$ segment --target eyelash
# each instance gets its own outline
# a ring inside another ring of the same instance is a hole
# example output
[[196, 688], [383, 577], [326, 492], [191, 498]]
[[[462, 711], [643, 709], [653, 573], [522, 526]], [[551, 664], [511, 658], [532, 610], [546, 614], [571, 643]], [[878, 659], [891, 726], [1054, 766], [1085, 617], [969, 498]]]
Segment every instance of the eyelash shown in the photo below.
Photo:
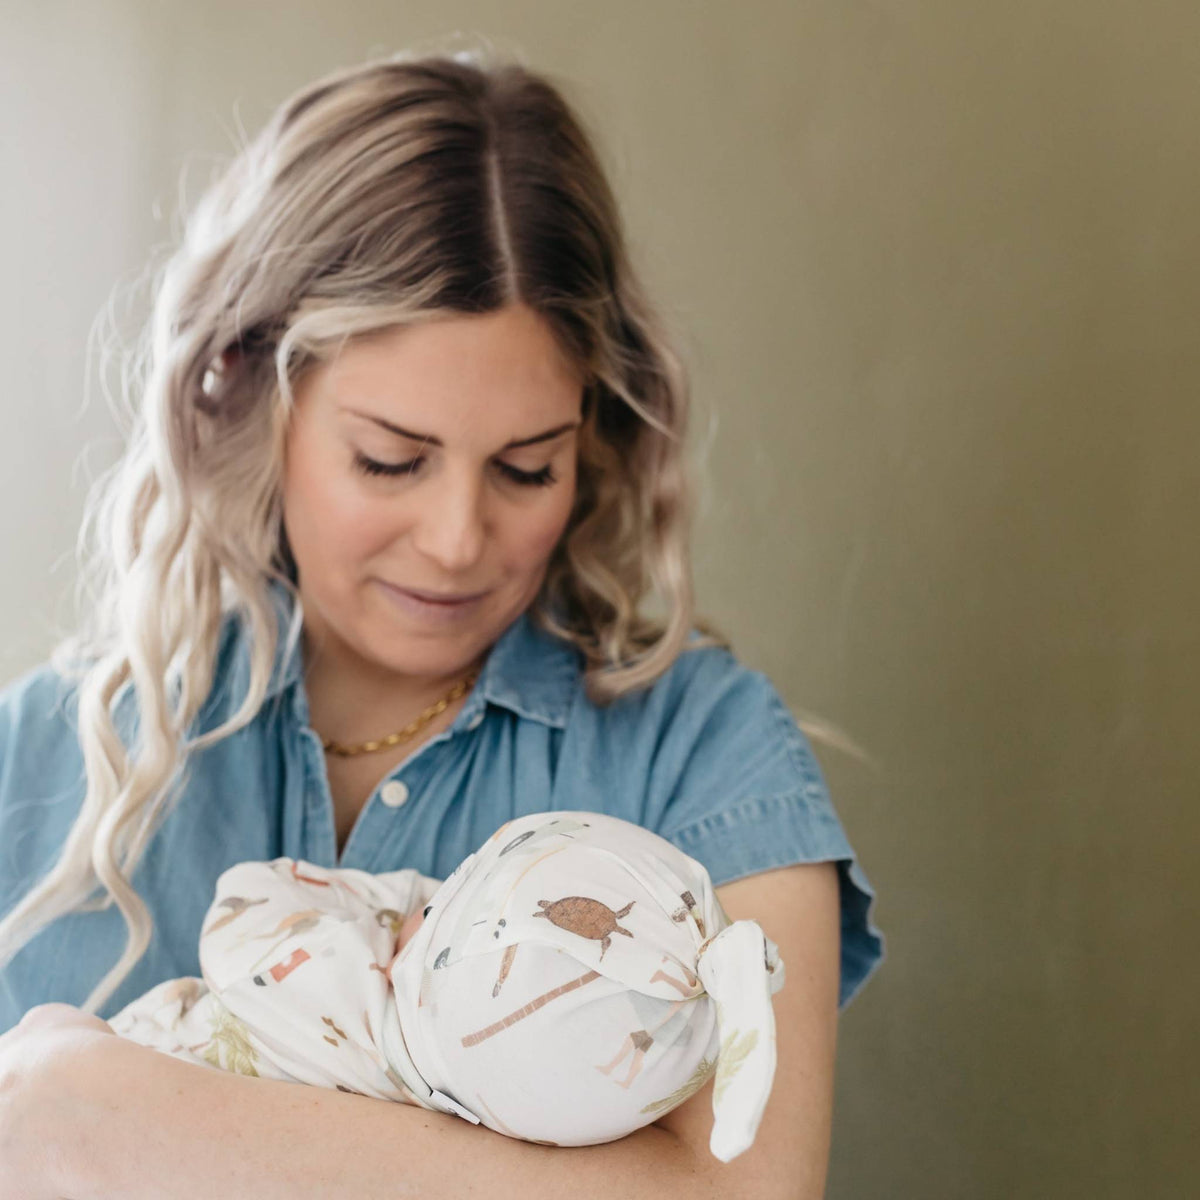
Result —
[[[394, 476], [413, 473], [424, 460], [420, 458], [397, 464], [381, 463], [357, 452], [354, 457], [354, 463], [357, 469], [368, 476]], [[547, 486], [555, 482], [557, 478], [549, 464], [535, 472], [525, 472], [499, 461], [496, 465], [511, 481], [524, 486]]]

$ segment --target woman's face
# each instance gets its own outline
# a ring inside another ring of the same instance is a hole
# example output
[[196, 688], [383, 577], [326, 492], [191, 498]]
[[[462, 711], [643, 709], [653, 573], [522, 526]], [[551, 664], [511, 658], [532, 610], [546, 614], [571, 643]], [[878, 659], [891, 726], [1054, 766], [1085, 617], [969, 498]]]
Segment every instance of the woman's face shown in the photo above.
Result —
[[[348, 344], [338, 357], [309, 371], [295, 387], [296, 405], [286, 444], [283, 503], [285, 526], [297, 568], [307, 636], [322, 649], [367, 671], [436, 676], [458, 672], [476, 661], [536, 596], [571, 511], [576, 488], [576, 428], [581, 418], [582, 378], [564, 359], [543, 319], [522, 304], [485, 315], [466, 315], [390, 330]], [[471, 597], [463, 603], [435, 603], [413, 597], [406, 589], [438, 597]]]

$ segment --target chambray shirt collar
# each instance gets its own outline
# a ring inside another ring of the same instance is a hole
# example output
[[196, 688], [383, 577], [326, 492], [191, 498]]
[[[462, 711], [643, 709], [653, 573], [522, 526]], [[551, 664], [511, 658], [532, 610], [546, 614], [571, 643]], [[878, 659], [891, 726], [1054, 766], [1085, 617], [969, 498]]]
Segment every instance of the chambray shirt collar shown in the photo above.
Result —
[[[467, 726], [490, 703], [521, 716], [557, 728], [565, 728], [583, 665], [576, 647], [540, 629], [525, 611], [518, 616], [494, 643], [472, 690], [454, 722], [454, 727]], [[280, 584], [271, 584], [276, 607], [279, 635], [272, 677], [267, 690], [266, 700], [294, 688], [302, 679], [303, 657], [299, 639], [289, 652], [287, 636], [294, 609], [290, 594]], [[245, 639], [239, 639], [236, 674], [243, 689], [249, 680], [249, 654]], [[307, 722], [307, 703], [297, 710]]]

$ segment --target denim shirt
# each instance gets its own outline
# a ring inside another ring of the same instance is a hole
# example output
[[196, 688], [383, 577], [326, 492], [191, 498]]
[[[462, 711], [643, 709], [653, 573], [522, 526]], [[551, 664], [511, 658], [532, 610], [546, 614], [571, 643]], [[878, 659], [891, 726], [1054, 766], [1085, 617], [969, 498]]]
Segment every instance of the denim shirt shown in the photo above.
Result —
[[[541, 630], [524, 613], [499, 636], [453, 725], [424, 743], [378, 782], [338, 857], [333, 806], [321, 740], [310, 724], [300, 644], [289, 651], [282, 636], [266, 700], [249, 726], [190, 756], [183, 789], [148, 845], [132, 881], [154, 918], [154, 931], [146, 953], [98, 1013], [105, 1018], [165, 978], [199, 976], [198, 937], [220, 873], [240, 861], [288, 856], [316, 864], [382, 872], [408, 867], [441, 879], [510, 818], [537, 811], [585, 809], [613, 814], [658, 833], [706, 867], [715, 885], [789, 864], [833, 860], [838, 865], [841, 909], [840, 1007], [854, 996], [883, 957], [883, 939], [868, 918], [874, 895], [836, 815], [815, 756], [771, 682], [718, 647], [687, 649], [653, 685], [602, 707], [586, 698], [577, 649]], [[47, 664], [27, 673], [0, 691], [0, 915], [5, 913], [53, 864], [86, 792], [74, 688]], [[66, 914], [43, 929], [0, 970], [0, 1034], [35, 1005], [53, 1000], [79, 1005], [124, 949], [125, 923], [115, 905], [103, 911]], [[249, 686], [249, 638], [242, 620], [230, 615], [223, 626], [212, 688], [194, 728], [211, 729], [236, 711]], [[137, 726], [131, 689], [114, 716], [127, 746]], [[277, 612], [284, 632], [292, 603], [276, 588]]]

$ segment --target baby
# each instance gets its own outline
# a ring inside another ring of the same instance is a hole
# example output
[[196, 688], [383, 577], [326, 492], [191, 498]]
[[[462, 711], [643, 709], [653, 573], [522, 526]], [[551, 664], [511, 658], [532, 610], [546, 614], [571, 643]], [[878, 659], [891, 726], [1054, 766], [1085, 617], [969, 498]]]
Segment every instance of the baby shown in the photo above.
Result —
[[409, 869], [376, 875], [349, 868], [326, 869], [288, 858], [238, 864], [221, 874], [200, 941], [201, 978], [169, 979], [128, 1004], [108, 1022], [117, 1033], [176, 1057], [250, 1075], [318, 1085], [448, 1112], [511, 1137], [554, 1146], [589, 1145], [623, 1137], [680, 1105], [715, 1073], [712, 1153], [727, 1162], [752, 1144], [774, 1078], [775, 1040], [771, 995], [784, 985], [784, 969], [776, 947], [755, 921], [728, 922], [704, 868], [661, 837], [621, 819], [580, 810], [529, 814], [504, 824], [442, 883]]

